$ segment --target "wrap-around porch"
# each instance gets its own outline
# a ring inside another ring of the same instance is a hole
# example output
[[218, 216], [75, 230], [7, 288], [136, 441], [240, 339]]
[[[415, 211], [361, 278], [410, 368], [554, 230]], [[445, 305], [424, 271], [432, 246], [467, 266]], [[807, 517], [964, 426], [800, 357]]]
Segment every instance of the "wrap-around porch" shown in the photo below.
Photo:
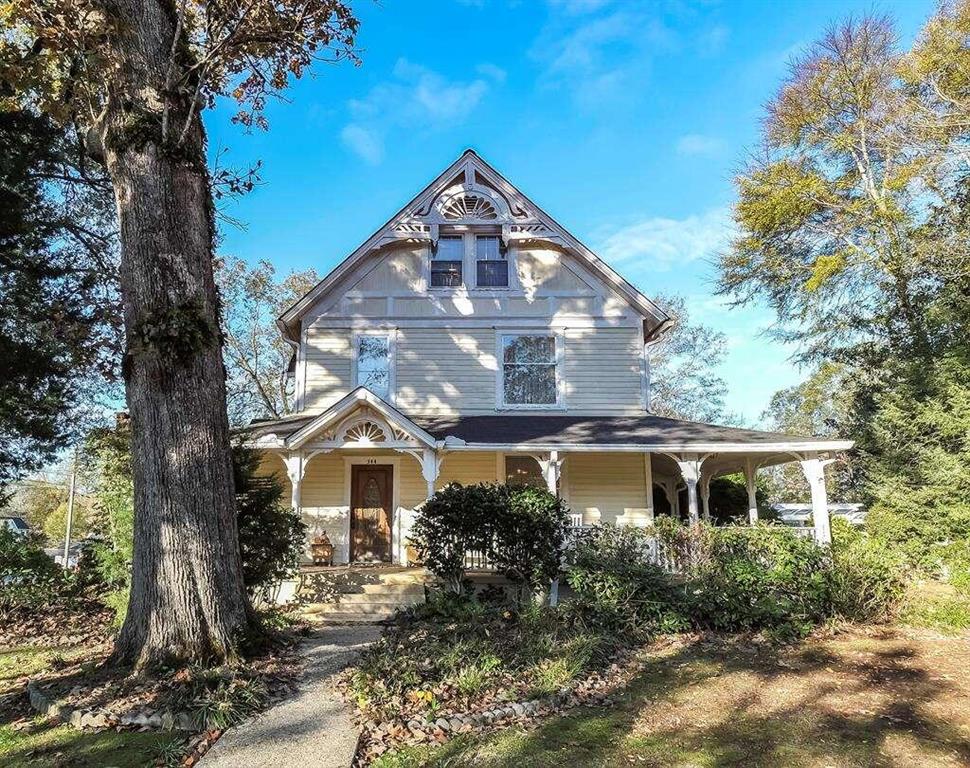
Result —
[[811, 497], [814, 525], [808, 532], [822, 545], [832, 541], [823, 471], [837, 451], [851, 448], [851, 442], [815, 440], [655, 417], [487, 416], [456, 418], [410, 418], [361, 387], [322, 414], [256, 425], [248, 442], [264, 451], [264, 472], [277, 474], [286, 487], [292, 504], [307, 523], [309, 540], [325, 532], [334, 547], [334, 562], [380, 561], [408, 564], [408, 533], [422, 502], [448, 483], [521, 482], [540, 484], [564, 499], [571, 511], [573, 527], [603, 524], [650, 526], [660, 499], [665, 511], [693, 522], [710, 518], [710, 483], [717, 477], [741, 472], [745, 478], [748, 494], [748, 523], [757, 523], [756, 481], [759, 468], [796, 461], [801, 465]]

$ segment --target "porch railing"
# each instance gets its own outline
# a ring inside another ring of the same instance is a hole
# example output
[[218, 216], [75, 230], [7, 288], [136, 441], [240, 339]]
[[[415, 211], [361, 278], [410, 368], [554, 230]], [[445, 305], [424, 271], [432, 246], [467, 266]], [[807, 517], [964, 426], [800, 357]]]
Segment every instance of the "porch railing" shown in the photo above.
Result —
[[[658, 536], [649, 536], [644, 539], [646, 550], [644, 554], [645, 559], [671, 573], [677, 574], [686, 571], [691, 564], [688, 560], [689, 556], [667, 547]], [[581, 515], [570, 514], [571, 524], [566, 527], [565, 549], [568, 554], [584, 536], [592, 535], [597, 526], [581, 524]], [[486, 552], [479, 550], [465, 550], [465, 569], [475, 571], [495, 571], [496, 567]], [[778, 530], [788, 532], [802, 538], [814, 538], [815, 532], [814, 527], [796, 527], [778, 526]], [[737, 526], [743, 528], [747, 526]]]

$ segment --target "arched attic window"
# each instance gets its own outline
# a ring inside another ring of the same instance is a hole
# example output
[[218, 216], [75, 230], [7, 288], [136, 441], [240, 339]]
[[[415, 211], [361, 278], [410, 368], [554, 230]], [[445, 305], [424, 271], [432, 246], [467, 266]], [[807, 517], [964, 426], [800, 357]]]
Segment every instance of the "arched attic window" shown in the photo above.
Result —
[[498, 212], [492, 200], [474, 193], [467, 193], [453, 198], [443, 205], [441, 213], [444, 219], [451, 221], [455, 221], [471, 219], [481, 221], [494, 221], [498, 219]]

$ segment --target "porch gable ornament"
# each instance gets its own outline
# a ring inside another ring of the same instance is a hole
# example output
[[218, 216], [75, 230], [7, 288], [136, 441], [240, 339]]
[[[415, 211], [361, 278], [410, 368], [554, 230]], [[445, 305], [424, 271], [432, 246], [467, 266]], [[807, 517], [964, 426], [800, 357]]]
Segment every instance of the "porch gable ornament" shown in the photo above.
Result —
[[319, 535], [312, 540], [310, 547], [312, 561], [314, 565], [320, 565], [331, 566], [333, 563], [333, 558], [334, 548], [325, 530]]

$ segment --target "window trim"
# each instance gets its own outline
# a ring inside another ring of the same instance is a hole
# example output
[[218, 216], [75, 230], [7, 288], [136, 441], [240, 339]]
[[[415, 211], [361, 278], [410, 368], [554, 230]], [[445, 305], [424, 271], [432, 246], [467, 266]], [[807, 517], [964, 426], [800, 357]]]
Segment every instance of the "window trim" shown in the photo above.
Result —
[[[510, 330], [506, 329], [496, 330], [496, 359], [497, 363], [496, 380], [496, 410], [527, 410], [531, 411], [552, 410], [567, 410], [565, 397], [564, 354], [564, 329], [537, 329]], [[517, 337], [552, 337], [555, 341], [555, 350], [554, 354], [556, 402], [547, 404], [526, 404], [506, 403], [505, 398], [504, 369], [504, 345], [506, 339]]]
[[[462, 290], [466, 287], [466, 279], [468, 256], [468, 243], [465, 233], [447, 233], [440, 236], [435, 244], [429, 247], [426, 260], [426, 284], [429, 291], [452, 292]], [[432, 284], [433, 261], [440, 261], [450, 263], [458, 263], [460, 267], [460, 282], [456, 285], [446, 285], [436, 286]], [[436, 259], [438, 243], [443, 239], [452, 239], [462, 242], [461, 259]]]
[[[503, 244], [501, 234], [477, 232], [472, 234], [472, 251], [475, 279], [475, 288], [482, 290], [508, 291], [512, 286], [512, 274], [510, 248]], [[504, 285], [484, 286], [479, 284], [479, 276], [478, 267], [481, 262], [504, 262], [506, 266], [506, 281]], [[479, 259], [477, 245], [478, 239], [483, 237], [493, 238], [498, 241], [501, 259]]]
[[[376, 336], [386, 337], [388, 341], [388, 393], [384, 399], [391, 404], [395, 404], [396, 384], [396, 349], [397, 333], [396, 329], [375, 329], [371, 330], [356, 330], [352, 332], [351, 347], [351, 391], [359, 386], [358, 373], [359, 338], [367, 336], [374, 337]], [[373, 393], [377, 396], [382, 397], [377, 393]]]

